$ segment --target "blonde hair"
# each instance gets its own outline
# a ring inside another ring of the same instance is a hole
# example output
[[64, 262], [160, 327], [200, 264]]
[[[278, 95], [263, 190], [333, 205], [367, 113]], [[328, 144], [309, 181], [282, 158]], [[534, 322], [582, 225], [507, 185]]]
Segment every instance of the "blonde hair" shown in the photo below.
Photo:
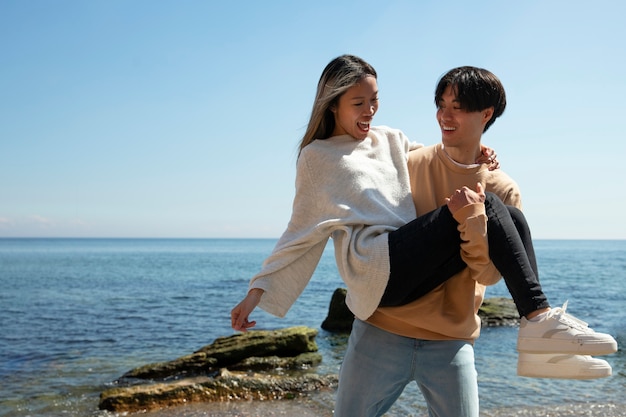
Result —
[[333, 59], [325, 68], [318, 83], [317, 90], [307, 129], [300, 143], [299, 152], [316, 139], [326, 139], [330, 137], [335, 127], [335, 119], [331, 108], [337, 104], [339, 98], [350, 88], [367, 76], [378, 77], [374, 68], [364, 60], [356, 56], [346, 54]]

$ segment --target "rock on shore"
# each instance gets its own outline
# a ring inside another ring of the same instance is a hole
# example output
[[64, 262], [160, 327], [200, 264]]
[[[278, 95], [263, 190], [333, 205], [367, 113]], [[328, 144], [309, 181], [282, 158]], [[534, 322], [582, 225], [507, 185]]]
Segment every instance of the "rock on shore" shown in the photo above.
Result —
[[478, 314], [481, 319], [482, 327], [513, 326], [519, 325], [520, 317], [516, 307], [512, 299], [501, 297], [486, 298], [479, 309]]
[[323, 376], [305, 371], [322, 361], [315, 340], [317, 330], [306, 327], [295, 327], [272, 331], [252, 331], [221, 338], [193, 353], [171, 361], [146, 365], [127, 372], [116, 383], [124, 386], [108, 389], [100, 394], [99, 409], [120, 412], [132, 412], [173, 406], [196, 401], [225, 401], [245, 399], [277, 399], [294, 398], [302, 393], [335, 387], [337, 383], [336, 375]]
[[[279, 399], [295, 398], [310, 392], [337, 387], [337, 375], [320, 375], [311, 370], [322, 361], [316, 342], [317, 330], [306, 327], [293, 327], [271, 331], [251, 331], [220, 338], [193, 353], [171, 361], [149, 364], [134, 369], [126, 373], [115, 383], [117, 387], [105, 390], [100, 396], [99, 409], [117, 412], [133, 412], [162, 408], [200, 401], [217, 401]], [[520, 319], [512, 300], [504, 298], [486, 299], [479, 313], [484, 326], [516, 325]], [[354, 317], [345, 304], [345, 289], [338, 288], [333, 295], [328, 315], [322, 326], [326, 331], [345, 333], [350, 333]]]
[[215, 377], [195, 377], [172, 381], [109, 389], [101, 394], [99, 409], [118, 412], [135, 412], [176, 406], [194, 402], [206, 402], [244, 400], [272, 400], [293, 399], [308, 392], [317, 391], [327, 388], [335, 388], [337, 384], [337, 377], [333, 375], [323, 376], [313, 373], [304, 373], [300, 375], [274, 375], [245, 372], [231, 372], [223, 368]]

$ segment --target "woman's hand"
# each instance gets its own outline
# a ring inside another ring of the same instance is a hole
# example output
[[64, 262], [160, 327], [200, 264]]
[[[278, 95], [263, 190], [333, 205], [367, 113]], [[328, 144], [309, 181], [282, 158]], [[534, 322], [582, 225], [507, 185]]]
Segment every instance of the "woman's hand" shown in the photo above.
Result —
[[256, 288], [252, 288], [248, 293], [244, 299], [236, 306], [231, 311], [231, 327], [237, 331], [245, 332], [256, 325], [256, 321], [249, 321], [249, 315], [259, 303], [264, 290]]
[[497, 161], [497, 155], [494, 149], [488, 147], [484, 145], [481, 145], [481, 155], [476, 159], [475, 163], [480, 164], [487, 164], [490, 171], [494, 170], [499, 169], [500, 165], [499, 161]]

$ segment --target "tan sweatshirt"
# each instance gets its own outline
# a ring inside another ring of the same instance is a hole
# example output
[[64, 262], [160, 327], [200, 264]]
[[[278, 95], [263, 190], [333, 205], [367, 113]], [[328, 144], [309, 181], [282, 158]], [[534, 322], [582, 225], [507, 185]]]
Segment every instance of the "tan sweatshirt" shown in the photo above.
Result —
[[[488, 245], [484, 227], [476, 222], [467, 222], [458, 226], [463, 240], [472, 242], [473, 247], [467, 251], [462, 251], [462, 255], [468, 267], [426, 295], [411, 303], [403, 306], [378, 308], [367, 321], [371, 324], [395, 334], [424, 340], [445, 340], [458, 339], [472, 341], [478, 337], [480, 332], [480, 321], [477, 312], [484, 299], [485, 285], [493, 285], [501, 278], [500, 274], [488, 258]], [[443, 151], [441, 143], [410, 152], [408, 162], [412, 194], [418, 217], [445, 204], [445, 198], [464, 185], [474, 189], [477, 182], [481, 182], [487, 191], [493, 192], [506, 204], [521, 208], [521, 199], [518, 185], [501, 170], [489, 171], [486, 165], [463, 166], [456, 163]]]

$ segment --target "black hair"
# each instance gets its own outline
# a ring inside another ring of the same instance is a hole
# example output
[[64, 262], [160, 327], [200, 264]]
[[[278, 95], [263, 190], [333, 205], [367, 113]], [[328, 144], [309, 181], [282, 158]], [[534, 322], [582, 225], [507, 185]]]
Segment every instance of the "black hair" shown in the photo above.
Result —
[[503, 114], [506, 106], [506, 96], [504, 88], [499, 79], [492, 73], [485, 69], [468, 66], [463, 66], [451, 70], [441, 77], [437, 85], [435, 92], [435, 105], [438, 106], [445, 91], [448, 86], [452, 88], [459, 103], [462, 109], [469, 112], [481, 111], [491, 107], [494, 109], [492, 117], [485, 125], [484, 132], [494, 123], [497, 118]]

